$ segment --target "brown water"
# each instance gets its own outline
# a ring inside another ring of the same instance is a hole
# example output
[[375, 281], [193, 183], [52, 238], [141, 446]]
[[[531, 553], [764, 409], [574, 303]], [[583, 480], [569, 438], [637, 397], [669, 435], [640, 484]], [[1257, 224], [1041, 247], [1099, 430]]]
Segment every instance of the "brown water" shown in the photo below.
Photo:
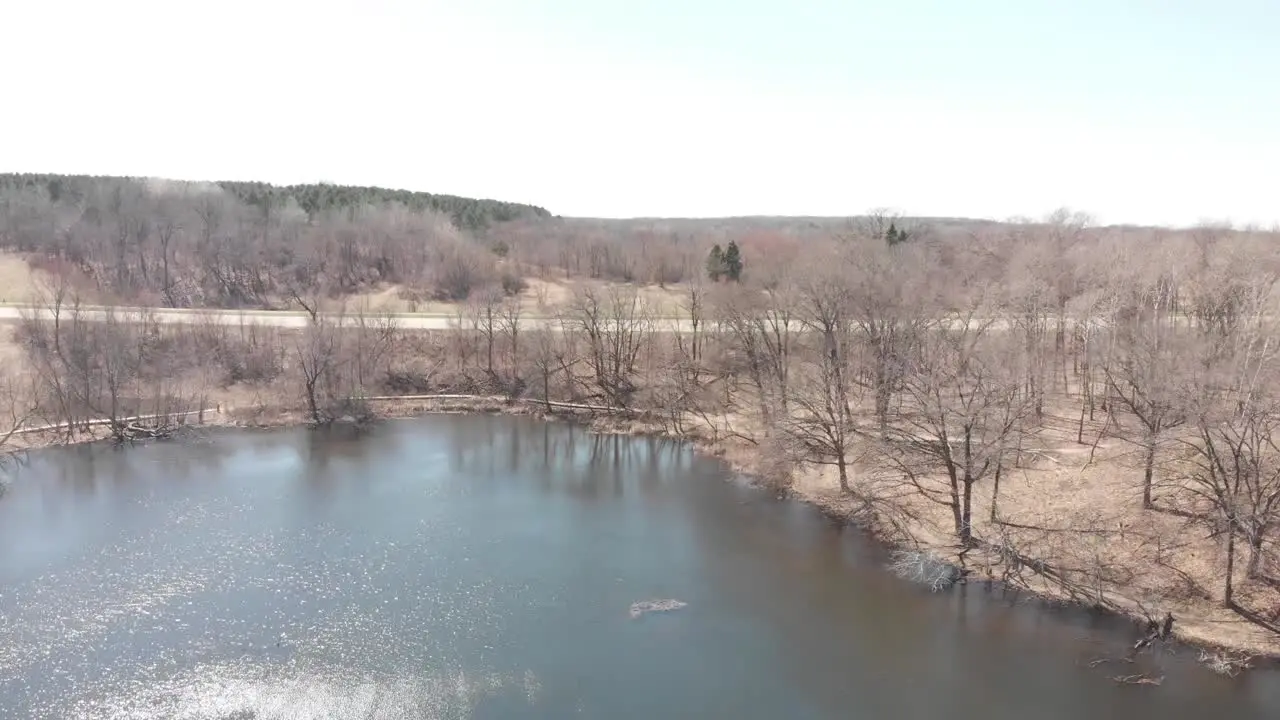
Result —
[[[38, 454], [0, 500], [0, 718], [63, 718], [838, 718], [1125, 719], [1280, 718], [1280, 674], [1261, 671], [1230, 681], [1200, 669], [1191, 650], [1162, 647], [1134, 665], [1087, 667], [1094, 658], [1120, 655], [1133, 638], [1132, 625], [1073, 611], [1050, 611], [973, 585], [937, 595], [886, 574], [879, 550], [801, 503], [781, 502], [728, 478], [722, 467], [670, 442], [593, 436], [574, 428], [512, 418], [446, 416], [392, 423], [360, 438], [302, 431], [216, 433], [201, 441], [130, 449], [86, 448]], [[1141, 672], [1166, 677], [1161, 687], [1117, 686], [1108, 676]], [[682, 600], [683, 608], [631, 617], [633, 602]]]

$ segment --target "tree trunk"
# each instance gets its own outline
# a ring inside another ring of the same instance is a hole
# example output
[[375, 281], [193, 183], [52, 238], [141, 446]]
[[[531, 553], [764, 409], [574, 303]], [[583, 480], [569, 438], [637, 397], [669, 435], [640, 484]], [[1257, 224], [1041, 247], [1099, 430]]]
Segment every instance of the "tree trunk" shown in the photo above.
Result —
[[1147, 441], [1144, 468], [1143, 493], [1143, 509], [1153, 509], [1152, 490], [1155, 458], [1156, 454], [1156, 444], [1154, 438], [1151, 438]]
[[848, 493], [850, 489], [848, 480], [847, 463], [843, 447], [837, 453], [837, 464], [839, 476], [839, 483], [841, 492]]
[[308, 378], [305, 383], [305, 390], [309, 411], [315, 424], [321, 424], [321, 418], [316, 395], [316, 385], [318, 378]]
[[168, 241], [161, 245], [162, 253], [162, 287], [166, 302], [171, 307], [176, 307], [176, 300], [173, 294], [173, 290], [170, 278]]
[[1253, 533], [1249, 540], [1249, 554], [1247, 565], [1246, 576], [1251, 579], [1258, 577], [1263, 552], [1262, 547], [1265, 536], [1264, 533]]
[[1235, 529], [1233, 521], [1227, 532], [1226, 562], [1224, 584], [1224, 596], [1223, 605], [1227, 608], [1232, 608], [1234, 604], [1234, 594], [1233, 579], [1235, 555]]
[[1088, 382], [1086, 383], [1088, 410], [1088, 416], [1090, 421], [1095, 420], [1096, 400], [1095, 392], [1090, 373]]
[[1088, 407], [1088, 402], [1087, 398], [1082, 398], [1081, 410], [1079, 416], [1077, 438], [1077, 443], [1082, 445], [1085, 444], [1083, 440], [1083, 436], [1085, 420]]
[[486, 333], [486, 372], [490, 377], [494, 377], [494, 336], [493, 332], [492, 321], [490, 320], [489, 330]]
[[971, 506], [973, 482], [966, 477], [963, 487], [962, 509], [961, 516], [962, 523], [960, 535], [960, 540], [965, 547], [971, 546], [972, 540], [972, 522]]
[[960, 488], [960, 481], [953, 468], [949, 472], [950, 478], [951, 510], [952, 510], [956, 535], [962, 539], [964, 538], [964, 521]]
[[994, 524], [998, 522], [998, 498], [1000, 486], [1000, 481], [1002, 473], [1002, 463], [998, 461], [993, 480], [993, 489], [991, 501], [990, 516], [991, 523]]
[[883, 434], [887, 433], [887, 420], [890, 409], [891, 395], [891, 387], [887, 368], [883, 367], [884, 361], [880, 360], [875, 371], [875, 411]]

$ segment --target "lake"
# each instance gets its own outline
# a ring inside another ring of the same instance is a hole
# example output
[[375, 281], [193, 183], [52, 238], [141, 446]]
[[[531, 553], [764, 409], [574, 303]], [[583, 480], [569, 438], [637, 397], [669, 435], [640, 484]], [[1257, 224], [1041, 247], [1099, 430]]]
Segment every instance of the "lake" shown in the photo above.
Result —
[[[574, 427], [519, 418], [450, 415], [387, 423], [363, 434], [303, 430], [212, 431], [197, 439], [127, 448], [83, 447], [36, 453], [0, 497], [0, 718], [644, 718], [711, 717], [740, 718], [1179, 719], [1280, 717], [1280, 673], [1266, 670], [1227, 680], [1198, 667], [1194, 649], [1161, 646], [1132, 665], [1091, 661], [1123, 655], [1137, 634], [1133, 624], [1070, 609], [1052, 610], [974, 584], [935, 594], [885, 572], [883, 550], [803, 503], [777, 500], [679, 443], [593, 435]], [[667, 599], [686, 603], [676, 610], [631, 615], [632, 603]], [[1161, 687], [1117, 685], [1110, 676], [1138, 673], [1165, 677]]]

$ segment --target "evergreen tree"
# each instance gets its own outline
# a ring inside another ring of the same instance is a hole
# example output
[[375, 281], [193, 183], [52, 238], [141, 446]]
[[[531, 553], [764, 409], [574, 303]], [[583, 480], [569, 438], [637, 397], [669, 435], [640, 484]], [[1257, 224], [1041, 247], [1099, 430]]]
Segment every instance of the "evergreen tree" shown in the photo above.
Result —
[[743, 268], [743, 263], [739, 249], [735, 242], [731, 240], [723, 256], [723, 263], [726, 274], [729, 280], [736, 282], [740, 281]]
[[717, 282], [727, 273], [726, 260], [724, 252], [719, 244], [715, 244], [711, 250], [706, 262], [706, 268], [708, 276], [713, 282]]
[[887, 243], [891, 247], [905, 242], [909, 239], [908, 232], [897, 229], [895, 223], [891, 222], [888, 230], [885, 235], [885, 239]]

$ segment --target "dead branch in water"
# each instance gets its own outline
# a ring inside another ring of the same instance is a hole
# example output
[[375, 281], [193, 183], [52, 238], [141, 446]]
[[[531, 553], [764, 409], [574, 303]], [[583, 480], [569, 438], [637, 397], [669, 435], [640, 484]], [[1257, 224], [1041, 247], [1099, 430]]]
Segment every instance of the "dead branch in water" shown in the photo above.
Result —
[[1253, 657], [1245, 653], [1217, 652], [1202, 650], [1198, 660], [1213, 672], [1228, 677], [1235, 677], [1241, 672], [1250, 668]]
[[1151, 678], [1141, 674], [1133, 674], [1135, 675], [1113, 676], [1111, 679], [1119, 684], [1136, 685], [1147, 685], [1158, 686], [1162, 684], [1164, 676], [1156, 678]]
[[1131, 664], [1135, 661], [1130, 657], [1121, 657], [1117, 658], [1101, 657], [1093, 660], [1086, 664], [1086, 667], [1090, 668], [1094, 668], [1100, 665], [1111, 662], [1122, 662]]

